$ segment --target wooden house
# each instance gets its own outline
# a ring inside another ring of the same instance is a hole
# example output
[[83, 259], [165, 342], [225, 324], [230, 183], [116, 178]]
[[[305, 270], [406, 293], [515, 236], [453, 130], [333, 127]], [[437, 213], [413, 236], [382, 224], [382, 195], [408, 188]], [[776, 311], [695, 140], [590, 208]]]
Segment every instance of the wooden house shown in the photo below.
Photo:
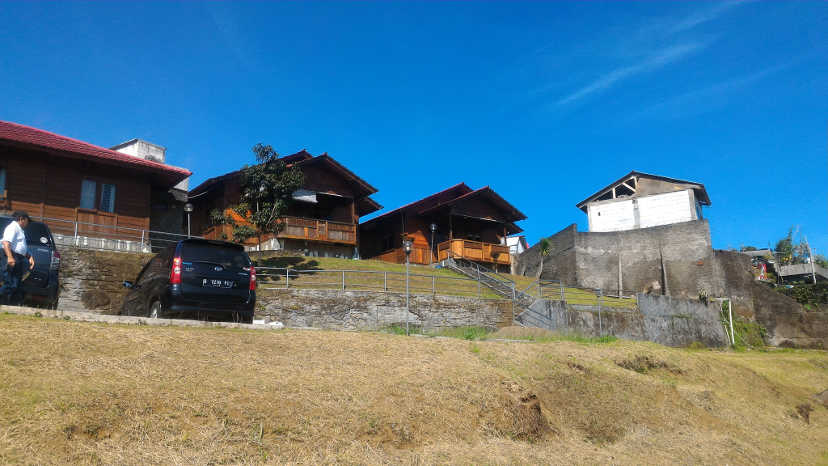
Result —
[[411, 263], [428, 264], [449, 258], [462, 258], [497, 267], [510, 265], [509, 248], [506, 244], [506, 237], [523, 231], [514, 222], [526, 219], [525, 215], [488, 187], [473, 190], [463, 182], [447, 189], [386, 213], [361, 224], [360, 231], [362, 242], [360, 250], [363, 258], [373, 258], [398, 263], [404, 263], [403, 238], [413, 239], [413, 248], [409, 259]]
[[[357, 255], [359, 240], [357, 227], [360, 217], [378, 211], [382, 207], [369, 196], [378, 191], [326, 153], [314, 156], [303, 150], [297, 153], [281, 158], [287, 165], [299, 168], [304, 176], [304, 186], [296, 192], [285, 216], [278, 219], [283, 225], [277, 234], [263, 235], [260, 245], [257, 238], [252, 238], [245, 243], [261, 250], [292, 250], [311, 255], [353, 257]], [[194, 234], [213, 239], [233, 239], [232, 225], [212, 225], [210, 215], [215, 209], [230, 214], [229, 207], [238, 203], [241, 195], [241, 171], [236, 171], [206, 180], [188, 194], [193, 207], [192, 222]]]
[[148, 241], [152, 212], [151, 204], [154, 197], [163, 197], [171, 188], [192, 174], [188, 170], [134, 156], [42, 130], [14, 123], [0, 121], [0, 211], [26, 210], [33, 219], [43, 219], [56, 235], [79, 236], [143, 242]]

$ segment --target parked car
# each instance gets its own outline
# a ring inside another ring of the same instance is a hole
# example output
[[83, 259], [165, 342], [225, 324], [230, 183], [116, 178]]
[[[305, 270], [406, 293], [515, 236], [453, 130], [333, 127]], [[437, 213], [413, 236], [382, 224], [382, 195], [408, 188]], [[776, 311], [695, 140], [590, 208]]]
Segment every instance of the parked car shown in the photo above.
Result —
[[124, 286], [130, 290], [124, 300], [121, 314], [154, 318], [169, 317], [186, 317], [205, 318], [210, 320], [222, 318], [240, 322], [252, 323], [256, 298], [256, 272], [248, 255], [241, 245], [229, 242], [199, 239], [186, 239], [154, 256], [144, 267], [134, 282], [124, 281]]
[[[29, 251], [35, 261], [35, 268], [29, 272], [22, 284], [22, 290], [25, 295], [24, 303], [46, 306], [51, 309], [56, 309], [58, 304], [60, 289], [59, 279], [60, 257], [50, 230], [46, 224], [31, 220], [24, 230]], [[0, 235], [13, 220], [10, 216], [0, 216]], [[5, 252], [0, 247], [0, 263], [6, 264]]]

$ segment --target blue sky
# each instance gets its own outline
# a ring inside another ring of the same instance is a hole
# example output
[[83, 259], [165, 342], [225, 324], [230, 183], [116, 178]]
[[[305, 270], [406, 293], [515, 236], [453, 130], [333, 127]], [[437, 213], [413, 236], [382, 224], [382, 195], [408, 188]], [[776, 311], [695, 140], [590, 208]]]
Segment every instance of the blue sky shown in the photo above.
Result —
[[586, 217], [574, 204], [632, 169], [705, 183], [713, 204], [707, 211], [715, 247], [766, 246], [797, 224], [820, 254], [828, 251], [828, 2], [749, 2], [564, 2], [254, 3], [0, 2], [0, 119], [31, 125], [108, 147], [136, 136], [168, 147], [168, 162], [194, 171], [192, 185], [252, 162], [251, 146], [264, 141], [286, 155], [304, 148], [315, 154], [327, 152], [380, 190], [374, 197], [388, 210], [462, 181], [474, 187], [489, 185], [530, 217], [521, 224], [532, 243], [575, 222], [586, 232]]

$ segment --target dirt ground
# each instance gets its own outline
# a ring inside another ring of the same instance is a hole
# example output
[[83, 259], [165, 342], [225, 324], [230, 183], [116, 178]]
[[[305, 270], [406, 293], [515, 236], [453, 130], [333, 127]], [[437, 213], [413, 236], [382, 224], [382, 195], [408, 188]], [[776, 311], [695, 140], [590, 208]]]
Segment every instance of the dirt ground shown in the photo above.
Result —
[[380, 334], [318, 331], [269, 331], [109, 325], [0, 314], [0, 463], [104, 463], [108, 464], [237, 463], [569, 464], [588, 463], [828, 464], [828, 410], [815, 397], [828, 388], [828, 354], [823, 351], [789, 350], [745, 352], [674, 349], [648, 343], [618, 341], [609, 343], [473, 341]]

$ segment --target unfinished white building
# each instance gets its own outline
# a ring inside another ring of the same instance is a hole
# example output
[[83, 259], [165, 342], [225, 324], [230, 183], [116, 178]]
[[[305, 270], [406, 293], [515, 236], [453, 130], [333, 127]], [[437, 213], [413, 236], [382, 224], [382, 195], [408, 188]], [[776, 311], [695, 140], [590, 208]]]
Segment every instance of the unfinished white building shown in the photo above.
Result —
[[622, 231], [699, 220], [703, 218], [702, 207], [712, 205], [704, 186], [699, 183], [633, 171], [600, 190], [591, 196], [577, 204], [578, 208], [587, 213], [589, 222], [589, 232], [597, 232]]

